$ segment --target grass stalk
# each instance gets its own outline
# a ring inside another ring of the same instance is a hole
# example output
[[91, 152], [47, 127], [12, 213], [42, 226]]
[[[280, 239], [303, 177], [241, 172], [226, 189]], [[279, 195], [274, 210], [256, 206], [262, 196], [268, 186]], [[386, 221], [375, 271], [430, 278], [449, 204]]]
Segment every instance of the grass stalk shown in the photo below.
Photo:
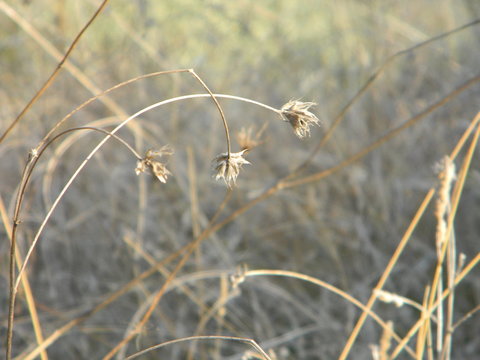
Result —
[[[26, 105], [0, 137], [0, 143], [4, 142], [3, 141], [34, 104], [44, 93], [51, 85], [80, 40], [81, 37], [108, 4], [109, 0], [103, 0], [92, 16], [78, 33], [59, 62], [54, 70], [45, 82]], [[0, 2], [0, 9], [15, 21], [25, 28], [32, 29], [31, 25], [21, 18], [17, 12], [13, 8], [9, 6], [2, 0]], [[6, 360], [9, 360], [11, 355], [10, 350]]]
[[188, 341], [209, 340], [219, 340], [240, 342], [245, 343], [249, 345], [253, 348], [262, 356], [264, 360], [272, 360], [266, 353], [253, 339], [237, 337], [227, 336], [212, 335], [208, 336], [195, 336], [182, 338], [169, 341], [153, 346], [129, 356], [125, 360], [131, 360], [143, 355], [152, 351], [157, 350], [166, 346]]

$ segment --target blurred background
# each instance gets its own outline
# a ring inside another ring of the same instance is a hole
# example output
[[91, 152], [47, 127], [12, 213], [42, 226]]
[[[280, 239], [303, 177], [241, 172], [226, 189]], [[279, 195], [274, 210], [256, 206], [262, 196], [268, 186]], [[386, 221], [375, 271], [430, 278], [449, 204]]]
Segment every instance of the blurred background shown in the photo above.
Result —
[[[233, 192], [219, 219], [226, 218], [304, 162], [341, 110], [382, 64], [393, 54], [479, 18], [480, 4], [477, 0], [423, 0], [412, 2], [361, 0], [320, 1], [118, 0], [111, 1], [83, 36], [54, 83], [0, 145], [0, 196], [11, 218], [18, 184], [29, 153], [60, 119], [95, 94], [130, 78], [156, 71], [193, 68], [214, 92], [251, 98], [279, 109], [292, 98], [318, 103], [312, 110], [322, 122], [306, 140], [299, 140], [277, 114], [254, 105], [232, 100], [220, 100], [230, 126], [233, 152], [241, 150], [237, 134], [249, 131], [260, 144], [249, 152]], [[479, 109], [479, 85], [475, 85], [363, 159], [318, 182], [283, 190], [252, 207], [203, 241], [178, 275], [179, 283], [168, 290], [142, 333], [124, 350], [129, 354], [162, 341], [194, 335], [219, 334], [251, 338], [283, 359], [331, 359], [339, 355], [360, 311], [328, 291], [293, 279], [253, 277], [233, 291], [227, 277], [242, 263], [253, 269], [280, 269], [300, 272], [331, 283], [365, 303], [428, 189], [436, 183], [435, 163], [450, 152]], [[69, 189], [44, 230], [27, 270], [45, 336], [88, 311], [136, 276], [196, 238], [207, 225], [228, 192], [224, 184], [211, 178], [212, 159], [226, 149], [224, 132], [219, 114], [210, 98], [179, 101], [147, 112], [118, 133], [140, 153], [169, 144], [175, 151], [167, 166], [173, 174], [165, 185], [149, 175], [135, 176], [136, 158], [119, 142], [109, 141], [91, 161]], [[307, 175], [335, 166], [478, 74], [480, 62], [480, 25], [476, 25], [395, 58], [347, 113], [328, 142], [301, 173]], [[50, 75], [71, 42], [98, 7], [101, 1], [47, 0], [25, 1], [0, 1], [0, 132], [4, 131]], [[138, 320], [165, 278], [160, 272], [144, 280], [107, 307], [64, 335], [47, 349], [51, 358], [99, 358], [113, 348]], [[20, 252], [24, 255], [45, 215], [70, 176], [104, 135], [85, 131], [63, 136], [47, 149], [38, 163], [25, 196], [18, 239]], [[175, 96], [206, 92], [189, 73], [148, 78], [118, 89], [73, 115], [61, 128], [90, 125], [110, 129], [128, 116], [152, 104]], [[434, 207], [430, 205], [385, 288], [421, 303], [436, 264]], [[477, 150], [454, 224], [458, 251], [471, 259], [479, 250], [480, 214], [480, 176]], [[201, 342], [192, 350], [189, 343], [170, 346], [150, 356], [175, 359], [186, 358], [190, 350], [199, 359], [221, 358], [240, 359], [247, 346], [235, 343]], [[454, 334], [453, 359], [472, 359], [480, 352], [478, 316], [464, 323]], [[22, 290], [16, 306], [14, 354], [25, 354], [37, 344]], [[480, 303], [480, 273], [477, 268], [457, 288], [455, 316], [457, 320]], [[4, 225], [0, 230], [0, 333], [4, 339], [8, 298], [8, 238]], [[420, 315], [416, 309], [379, 303], [374, 309], [385, 321], [392, 320], [396, 331], [403, 335]], [[371, 359], [370, 344], [378, 344], [383, 329], [368, 319], [354, 348], [355, 359]], [[166, 266], [171, 272], [176, 261]]]

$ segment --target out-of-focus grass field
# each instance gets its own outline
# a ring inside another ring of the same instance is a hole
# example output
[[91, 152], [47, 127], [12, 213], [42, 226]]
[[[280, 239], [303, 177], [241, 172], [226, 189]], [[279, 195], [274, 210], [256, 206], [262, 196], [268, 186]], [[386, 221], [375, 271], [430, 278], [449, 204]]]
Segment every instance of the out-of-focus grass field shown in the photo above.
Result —
[[[260, 132], [260, 145], [250, 151], [231, 195], [223, 183], [212, 178], [212, 158], [226, 150], [224, 130], [215, 104], [208, 98], [180, 101], [151, 110], [117, 133], [140, 153], [168, 144], [175, 150], [167, 165], [172, 174], [165, 185], [147, 174], [135, 176], [136, 159], [122, 144], [111, 140], [93, 157], [63, 197], [43, 231], [26, 269], [44, 339], [76, 318], [82, 320], [64, 332], [41, 354], [43, 359], [93, 359], [105, 357], [133, 329], [180, 260], [176, 258], [108, 304], [103, 301], [159, 261], [167, 258], [202, 234], [226, 196], [228, 200], [214, 223], [228, 220], [209, 234], [181, 267], [145, 325], [118, 354], [119, 358], [168, 340], [197, 335], [222, 335], [254, 339], [274, 359], [338, 359], [362, 311], [341, 297], [313, 284], [286, 277], [250, 276], [235, 289], [229, 277], [243, 263], [250, 269], [277, 269], [309, 275], [340, 288], [361, 302], [366, 303], [429, 188], [440, 183], [433, 166], [452, 150], [480, 109], [480, 84], [475, 84], [364, 156], [321, 179], [276, 191], [244, 212], [236, 213], [304, 162], [327, 133], [340, 111], [391, 55], [480, 18], [480, 4], [477, 0], [361, 1], [273, 1], [112, 0], [81, 38], [54, 82], [0, 144], [0, 205], [4, 205], [0, 230], [0, 328], [2, 356], [7, 330], [9, 287], [9, 234], [17, 193], [28, 154], [58, 121], [92, 96], [130, 78], [156, 71], [193, 68], [214, 92], [251, 98], [279, 109], [291, 98], [318, 103], [312, 111], [323, 121], [306, 140], [297, 139], [288, 123], [266, 109], [239, 101], [219, 99], [229, 124], [233, 152], [242, 149], [235, 139], [242, 128]], [[337, 166], [480, 73], [480, 25], [475, 25], [393, 58], [361, 97], [357, 98], [323, 146], [292, 181]], [[99, 6], [100, 1], [0, 0], [0, 133], [5, 130], [48, 78], [77, 34]], [[34, 170], [22, 206], [17, 238], [19, 255], [24, 257], [50, 207], [72, 174], [105, 134], [80, 130], [60, 137], [43, 153]], [[57, 132], [79, 126], [94, 126], [110, 130], [126, 117], [156, 102], [205, 90], [188, 72], [142, 79], [107, 94], [73, 115]], [[437, 265], [435, 196], [420, 220], [383, 288], [423, 305]], [[480, 227], [480, 168], [476, 149], [457, 208], [451, 239], [455, 241], [455, 260], [465, 255], [465, 265], [478, 255]], [[422, 359], [475, 359], [480, 353], [480, 317], [476, 311], [452, 333], [451, 356], [436, 353], [438, 312], [434, 312]], [[149, 353], [142, 358], [183, 359], [240, 359], [250, 347], [237, 341], [180, 342]], [[24, 287], [20, 285], [15, 308], [13, 355], [24, 359], [42, 342], [32, 329], [32, 305], [27, 303]], [[475, 266], [455, 289], [452, 325], [480, 304], [480, 270]], [[421, 311], [407, 304], [400, 307], [378, 301], [372, 309], [403, 338], [421, 316]], [[350, 352], [350, 359], [369, 359], [385, 331], [368, 317]], [[459, 173], [467, 152], [469, 139], [455, 161]], [[419, 351], [417, 334], [408, 343], [413, 352]], [[88, 312], [103, 302], [106, 306], [92, 315]], [[443, 322], [447, 322], [448, 304], [445, 299]], [[412, 358], [404, 348], [397, 358]], [[389, 355], [399, 343], [392, 338]], [[447, 268], [441, 276], [447, 289]]]

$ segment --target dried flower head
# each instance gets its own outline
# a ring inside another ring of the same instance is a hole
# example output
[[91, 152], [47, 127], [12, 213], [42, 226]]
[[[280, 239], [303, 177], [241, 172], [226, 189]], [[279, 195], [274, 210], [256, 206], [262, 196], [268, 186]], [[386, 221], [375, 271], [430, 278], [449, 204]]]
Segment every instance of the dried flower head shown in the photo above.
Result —
[[265, 142], [265, 139], [261, 139], [263, 134], [266, 129], [267, 123], [265, 123], [257, 132], [254, 126], [251, 126], [247, 128], [243, 127], [236, 135], [236, 139], [241, 149], [244, 150], [249, 151]]
[[232, 288], [235, 289], [242, 283], [245, 281], [246, 275], [249, 269], [247, 265], [246, 264], [242, 264], [238, 266], [237, 267], [235, 273], [230, 276], [230, 280]]
[[150, 149], [146, 152], [145, 157], [137, 162], [137, 166], [135, 170], [136, 174], [138, 175], [145, 172], [150, 172], [158, 178], [162, 183], [166, 183], [167, 177], [172, 173], [166, 168], [165, 164], [155, 159], [156, 158], [160, 158], [163, 156], [169, 156], [173, 154], [173, 150], [168, 146], [164, 146], [158, 150]]
[[251, 164], [246, 160], [242, 156], [246, 150], [241, 151], [236, 153], [230, 153], [230, 158], [227, 153], [223, 153], [219, 155], [213, 160], [214, 164], [215, 179], [217, 180], [223, 178], [228, 187], [232, 187], [235, 183], [241, 167], [244, 164]]
[[313, 102], [303, 102], [295, 100], [290, 101], [281, 108], [281, 114], [283, 119], [291, 124], [295, 133], [299, 138], [303, 138], [310, 135], [310, 126], [313, 124], [320, 126], [320, 120], [311, 112], [307, 109], [317, 104]]

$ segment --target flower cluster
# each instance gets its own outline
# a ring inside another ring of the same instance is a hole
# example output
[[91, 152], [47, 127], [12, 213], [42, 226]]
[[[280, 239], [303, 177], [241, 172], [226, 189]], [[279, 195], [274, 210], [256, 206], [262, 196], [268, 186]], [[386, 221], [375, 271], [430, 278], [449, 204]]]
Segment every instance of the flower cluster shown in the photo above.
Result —
[[173, 150], [168, 146], [164, 146], [158, 150], [154, 150], [152, 149], [148, 150], [143, 158], [137, 162], [137, 166], [135, 170], [136, 174], [138, 175], [142, 173], [149, 172], [156, 176], [159, 181], [166, 183], [168, 175], [171, 175], [170, 171], [166, 168], [165, 164], [155, 159], [156, 158], [160, 158], [164, 156], [169, 156], [173, 154]]
[[[253, 133], [253, 128], [244, 129], [236, 136], [241, 149], [239, 152], [229, 152], [222, 153], [216, 156], [213, 161], [213, 169], [215, 180], [223, 179], [226, 184], [229, 188], [233, 187], [240, 172], [241, 168], [244, 164], [251, 164], [244, 157], [245, 154], [265, 141], [261, 137], [267, 126], [263, 126], [254, 137]], [[320, 126], [320, 122], [316, 115], [309, 111], [312, 106], [317, 105], [313, 102], [303, 102], [296, 100], [291, 100], [280, 108], [282, 109], [277, 109], [252, 101], [247, 102], [253, 102], [269, 109], [279, 114], [284, 121], [290, 123], [296, 136], [300, 138], [306, 137], [310, 135], [310, 126], [315, 125]], [[174, 153], [168, 146], [164, 146], [158, 150], [151, 149], [146, 152], [145, 156], [138, 161], [135, 171], [137, 175], [148, 172], [156, 176], [160, 182], [166, 183], [168, 176], [172, 174], [166, 167], [165, 162], [158, 161], [160, 158], [171, 155]], [[227, 139], [228, 147], [230, 147], [228, 133], [227, 127]]]
[[244, 164], [249, 164], [251, 163], [242, 157], [246, 150], [241, 151], [236, 153], [223, 153], [219, 155], [213, 160], [214, 164], [214, 171], [216, 180], [223, 179], [227, 185], [230, 189], [235, 183], [241, 167]]

